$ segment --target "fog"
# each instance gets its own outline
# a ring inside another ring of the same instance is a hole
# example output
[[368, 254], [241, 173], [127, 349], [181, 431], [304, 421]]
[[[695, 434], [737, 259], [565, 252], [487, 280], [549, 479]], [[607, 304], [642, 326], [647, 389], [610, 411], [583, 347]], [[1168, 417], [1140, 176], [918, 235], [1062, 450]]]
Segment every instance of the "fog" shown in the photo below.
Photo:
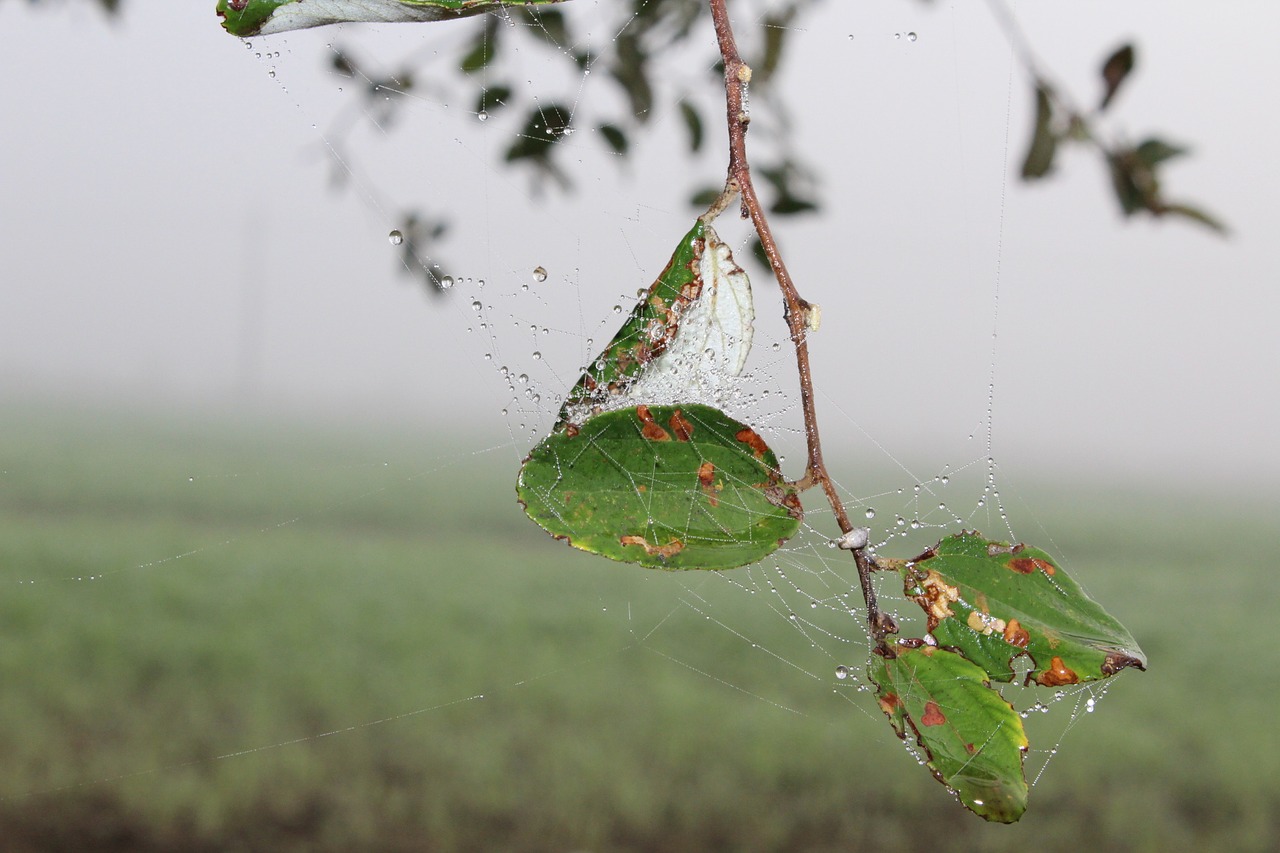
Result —
[[[252, 48], [221, 32], [209, 2], [128, 1], [114, 22], [82, 2], [44, 9], [0, 3], [0, 184], [0, 406], [51, 399], [235, 413], [266, 411], [501, 433], [502, 385], [477, 353], [502, 347], [513, 366], [530, 358], [523, 339], [472, 340], [458, 299], [431, 297], [401, 266], [387, 236], [403, 210], [422, 202], [454, 224], [440, 252], [456, 272], [511, 289], [539, 264], [551, 272], [539, 297], [589, 334], [619, 296], [649, 283], [694, 218], [688, 191], [723, 175], [722, 130], [708, 128], [708, 151], [692, 162], [683, 155], [679, 116], [663, 104], [628, 162], [613, 163], [589, 132], [568, 138], [575, 193], [539, 192], [526, 175], [499, 165], [512, 128], [425, 95], [395, 127], [343, 136], [356, 178], [335, 189], [324, 143], [344, 100], [325, 64], [335, 38], [390, 59], [426, 45], [446, 56], [465, 39], [466, 24], [327, 30], [256, 40]], [[752, 99], [754, 111], [786, 110], [797, 154], [818, 168], [822, 214], [775, 222], [790, 267], [805, 296], [823, 306], [824, 323], [812, 344], [830, 442], [869, 438], [899, 454], [974, 454], [969, 434], [985, 431], [989, 381], [994, 378], [992, 447], [1008, 469], [1161, 484], [1268, 484], [1280, 477], [1273, 427], [1277, 417], [1277, 184], [1271, 110], [1280, 59], [1272, 44], [1280, 9], [1261, 2], [1168, 7], [1157, 2], [1020, 4], [1016, 13], [1044, 65], [1085, 104], [1097, 98], [1100, 60], [1126, 38], [1138, 42], [1138, 69], [1115, 103], [1107, 127], [1136, 140], [1154, 132], [1194, 149], [1166, 170], [1167, 195], [1203, 204], [1230, 224], [1227, 240], [1187, 222], [1121, 218], [1096, 155], [1068, 150], [1053, 180], [1029, 187], [1015, 178], [1032, 124], [1031, 86], [984, 4], [821, 3], [797, 21], [777, 93]], [[559, 88], [590, 108], [613, 98], [603, 75], [569, 80], [532, 52], [517, 57], [533, 88]], [[664, 78], [714, 104], [715, 83], [701, 66]], [[755, 284], [760, 315], [777, 315], [775, 290], [761, 274]], [[608, 19], [606, 4], [582, 2], [584, 18]], [[573, 381], [572, 355], [554, 375]]]

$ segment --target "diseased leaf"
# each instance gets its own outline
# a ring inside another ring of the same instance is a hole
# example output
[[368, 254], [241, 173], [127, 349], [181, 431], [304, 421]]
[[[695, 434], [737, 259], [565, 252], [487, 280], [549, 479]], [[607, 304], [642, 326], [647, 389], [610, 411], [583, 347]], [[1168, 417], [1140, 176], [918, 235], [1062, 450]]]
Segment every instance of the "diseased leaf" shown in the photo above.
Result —
[[1113, 99], [1121, 85], [1133, 69], [1135, 61], [1135, 53], [1132, 44], [1127, 44], [1116, 50], [1106, 61], [1101, 71], [1105, 87], [1104, 93], [1099, 108], [1105, 110]]
[[1052, 167], [1058, 140], [1057, 136], [1052, 127], [1053, 111], [1050, 91], [1045, 84], [1041, 83], [1036, 86], [1036, 116], [1033, 137], [1022, 167], [1021, 175], [1025, 181], [1040, 178], [1047, 174]]
[[775, 454], [755, 431], [714, 408], [695, 404], [683, 406], [634, 406], [594, 416], [581, 425], [554, 433], [535, 448], [523, 464], [517, 486], [518, 497], [528, 516], [554, 536], [576, 547], [608, 558], [663, 569], [727, 569], [761, 560], [797, 532], [803, 512], [796, 491], [782, 479]]
[[1058, 686], [1102, 679], [1130, 666], [1145, 670], [1146, 658], [1129, 632], [1097, 604], [1045, 552], [1036, 548], [988, 540], [975, 532], [964, 532], [948, 537], [921, 556], [900, 566], [906, 595], [916, 601], [928, 616], [928, 629], [940, 646], [955, 648], [994, 680], [1007, 682], [1013, 679], [1012, 659], [1025, 654], [1034, 664], [1025, 682]]
[[454, 19], [486, 12], [502, 7], [519, 7], [556, 3], [562, 0], [217, 0], [216, 11], [226, 32], [242, 37], [272, 34], [291, 30], [345, 22], [420, 22]]
[[958, 654], [926, 645], [908, 646], [890, 646], [891, 659], [879, 652], [873, 655], [869, 668], [870, 679], [877, 685], [877, 700], [897, 733], [904, 740], [913, 735], [935, 777], [952, 789], [964, 806], [988, 821], [1011, 823], [1019, 820], [1026, 808], [1028, 789], [1022, 766], [1028, 743], [1019, 715], [987, 682], [982, 670]]
[[749, 280], [711, 226], [698, 221], [681, 241], [662, 273], [638, 302], [611, 341], [601, 351], [566, 397], [556, 429], [583, 423], [594, 413], [640, 403], [714, 402], [722, 397], [744, 366], [752, 342], [754, 313]]

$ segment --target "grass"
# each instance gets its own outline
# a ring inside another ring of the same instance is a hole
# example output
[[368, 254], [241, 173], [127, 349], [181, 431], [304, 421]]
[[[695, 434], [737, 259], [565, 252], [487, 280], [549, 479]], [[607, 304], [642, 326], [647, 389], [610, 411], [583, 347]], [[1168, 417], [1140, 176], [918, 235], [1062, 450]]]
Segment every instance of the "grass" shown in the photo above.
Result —
[[[1167, 497], [1047, 496], [1036, 505], [1058, 542], [1070, 543], [1072, 570], [1143, 642], [1152, 671], [1122, 676], [1094, 714], [1081, 716], [1035, 789], [1027, 816], [1015, 827], [988, 826], [965, 812], [903, 752], [868, 695], [833, 691], [832, 665], [754, 596], [707, 576], [646, 572], [578, 554], [550, 541], [525, 521], [512, 499], [510, 460], [452, 453], [394, 436], [355, 435], [278, 425], [244, 429], [125, 417], [68, 418], [46, 410], [5, 414], [0, 446], [0, 846], [7, 850], [861, 850], [1271, 850], [1280, 845], [1280, 750], [1275, 734], [1275, 593], [1267, 516]], [[782, 662], [679, 603], [685, 599], [787, 660]]]

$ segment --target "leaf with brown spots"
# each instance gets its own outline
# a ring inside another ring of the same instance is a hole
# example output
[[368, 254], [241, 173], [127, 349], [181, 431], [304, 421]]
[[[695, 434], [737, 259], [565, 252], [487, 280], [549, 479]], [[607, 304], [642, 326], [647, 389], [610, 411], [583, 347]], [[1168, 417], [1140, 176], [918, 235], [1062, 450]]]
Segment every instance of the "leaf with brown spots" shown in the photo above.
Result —
[[870, 678], [877, 685], [877, 700], [898, 736], [917, 745], [934, 776], [953, 790], [964, 806], [989, 821], [1012, 823], [1025, 812], [1028, 790], [1022, 766], [1028, 743], [1019, 715], [990, 685], [983, 670], [956, 653], [926, 645], [911, 647], [897, 645], [873, 654], [869, 667]]
[[1026, 683], [1061, 685], [1102, 679], [1128, 667], [1145, 669], [1145, 657], [1128, 631], [1096, 603], [1046, 553], [1034, 547], [988, 540], [976, 533], [964, 532], [947, 538], [915, 560], [899, 565], [906, 594], [918, 603], [928, 616], [928, 628], [940, 645], [956, 649], [985, 670], [992, 680], [1009, 681], [1013, 678], [1013, 658], [1026, 654], [1033, 664]]
[[797, 532], [802, 516], [796, 490], [782, 479], [775, 454], [764, 443], [759, 457], [736, 437], [749, 428], [714, 408], [692, 404], [679, 406], [635, 406], [595, 415], [573, 430], [556, 431], [531, 451], [522, 468], [517, 486], [518, 497], [530, 518], [552, 534], [577, 548], [619, 560], [661, 569], [725, 569], [752, 563], [768, 555]]

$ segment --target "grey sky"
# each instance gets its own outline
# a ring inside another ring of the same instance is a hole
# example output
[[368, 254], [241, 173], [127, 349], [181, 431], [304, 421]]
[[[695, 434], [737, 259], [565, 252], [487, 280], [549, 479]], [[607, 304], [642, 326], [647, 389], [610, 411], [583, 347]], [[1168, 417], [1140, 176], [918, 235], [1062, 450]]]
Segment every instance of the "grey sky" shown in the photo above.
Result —
[[[574, 361], [618, 297], [649, 283], [693, 218], [684, 200], [691, 186], [722, 175], [718, 132], [696, 178], [681, 165], [678, 118], [660, 112], [636, 159], [616, 169], [586, 132], [565, 141], [582, 162], [578, 194], [533, 203], [525, 176], [494, 167], [511, 130], [425, 96], [392, 134], [356, 133], [353, 162], [382, 195], [372, 201], [329, 189], [320, 136], [340, 102], [336, 79], [319, 71], [331, 30], [257, 40], [252, 50], [219, 30], [210, 3], [131, 0], [112, 26], [83, 4], [38, 13], [22, 3], [0, 3], [0, 115], [0, 393], [8, 400], [43, 394], [173, 400], [174, 404], [275, 405], [383, 421], [411, 417], [436, 425], [455, 415], [490, 424], [507, 396], [483, 350], [553, 386], [572, 379]], [[1211, 477], [1268, 483], [1280, 476], [1273, 426], [1276, 420], [1278, 184], [1270, 106], [1280, 61], [1272, 43], [1280, 10], [1267, 3], [1183, 4], [1176, 15], [1158, 2], [1021, 4], [1018, 16], [1047, 67], [1086, 103], [1097, 97], [1096, 68], [1107, 51], [1131, 36], [1139, 41], [1139, 71], [1116, 102], [1113, 128], [1137, 138], [1153, 130], [1195, 147], [1194, 156], [1168, 169], [1169, 195], [1204, 203], [1232, 225], [1229, 241], [1184, 223], [1121, 222], [1096, 158], [1069, 151], [1057, 180], [1030, 188], [1011, 179], [1030, 131], [1030, 87], [983, 4], [844, 3], [831, 0], [800, 20], [779, 105], [756, 99], [756, 111], [786, 107], [804, 157], [821, 167], [823, 217], [777, 225], [794, 277], [826, 317], [812, 343], [830, 441], [857, 450], [869, 437], [926, 469], [975, 455], [972, 434], [985, 417], [993, 322], [997, 320], [994, 444], [1002, 465], [1021, 472], [1052, 471], [1174, 483]], [[512, 293], [538, 264], [552, 273], [533, 299], [565, 324], [537, 366], [519, 330], [466, 335], [467, 306], [429, 300], [397, 270], [387, 233], [400, 209], [419, 202], [457, 214], [445, 256], [460, 272]], [[463, 31], [451, 24], [340, 33], [390, 58], [437, 39], [444, 62]], [[590, 104], [604, 80], [553, 80]], [[774, 287], [757, 279], [758, 312], [776, 315]], [[715, 88], [698, 69], [683, 84], [711, 100]], [[523, 56], [530, 79], [559, 67]], [[279, 50], [279, 61], [255, 59], [254, 52]]]

